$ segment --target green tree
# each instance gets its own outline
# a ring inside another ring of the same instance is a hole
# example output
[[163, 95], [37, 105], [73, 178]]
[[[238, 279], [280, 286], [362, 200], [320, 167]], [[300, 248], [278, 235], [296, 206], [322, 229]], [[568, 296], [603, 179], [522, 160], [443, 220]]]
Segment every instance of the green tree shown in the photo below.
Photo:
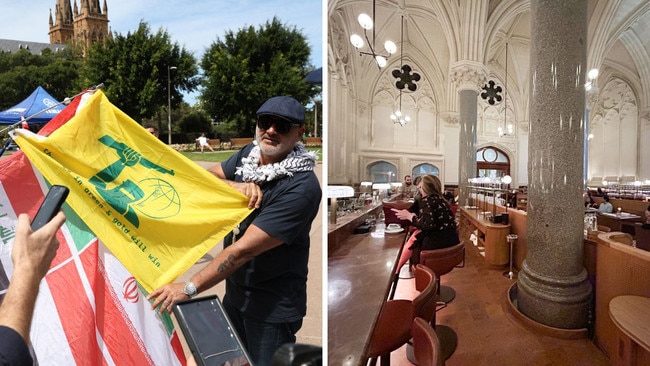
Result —
[[294, 27], [284, 25], [276, 18], [257, 29], [251, 26], [238, 30], [236, 34], [232, 31], [226, 32], [223, 42], [220, 38], [210, 46], [202, 59], [201, 66], [204, 71], [203, 88], [200, 98], [203, 107], [213, 119], [219, 123], [218, 131], [224, 135], [246, 137], [254, 135], [255, 111], [270, 97], [280, 95], [290, 95], [305, 105], [317, 92], [316, 88], [305, 81], [305, 76], [314, 69], [308, 62], [311, 51], [305, 37]]
[[66, 97], [73, 96], [82, 90], [78, 87], [79, 69], [83, 63], [81, 55], [78, 50], [70, 47], [56, 51], [47, 48], [40, 54], [33, 54], [28, 50], [21, 50], [15, 53], [5, 52], [0, 52], [0, 106], [0, 110], [6, 109], [20, 102], [30, 95], [39, 85], [45, 88], [52, 96], [61, 101]]
[[136, 31], [127, 35], [115, 34], [103, 44], [95, 44], [87, 52], [86, 64], [82, 74], [86, 82], [90, 85], [104, 83], [103, 91], [118, 108], [137, 121], [151, 117], [158, 112], [161, 107], [166, 107], [168, 102], [168, 79], [171, 84], [171, 98], [172, 110], [182, 101], [181, 91], [190, 92], [196, 89], [198, 82], [196, 75], [198, 71], [197, 62], [192, 53], [172, 42], [167, 31], [160, 29], [153, 35], [147, 23], [141, 21]]
[[322, 118], [323, 110], [322, 101], [319, 95], [318, 97], [313, 98], [306, 108], [305, 129], [305, 133], [312, 136], [316, 135], [322, 137], [323, 126], [322, 125]]
[[179, 122], [180, 129], [185, 133], [209, 133], [212, 129], [211, 121], [207, 115], [202, 111], [197, 108], [191, 108], [188, 113], [182, 116]]

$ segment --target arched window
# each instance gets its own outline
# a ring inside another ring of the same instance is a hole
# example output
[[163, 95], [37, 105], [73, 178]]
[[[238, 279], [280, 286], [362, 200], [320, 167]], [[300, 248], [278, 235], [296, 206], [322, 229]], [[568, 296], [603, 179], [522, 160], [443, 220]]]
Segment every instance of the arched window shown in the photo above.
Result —
[[488, 177], [493, 178], [502, 177], [506, 175], [510, 175], [510, 162], [508, 157], [504, 152], [497, 148], [492, 146], [488, 146], [483, 148], [478, 149], [476, 154], [477, 168], [476, 177]]
[[398, 182], [399, 180], [397, 177], [397, 169], [395, 165], [391, 163], [384, 161], [380, 161], [372, 163], [368, 166], [367, 171], [367, 175], [370, 181], [376, 183], [383, 183]]
[[411, 172], [412, 177], [420, 176], [429, 174], [437, 176], [439, 176], [439, 169], [435, 166], [431, 164], [427, 163], [422, 163], [424, 164], [419, 164], [414, 167], [413, 166], [412, 173]]

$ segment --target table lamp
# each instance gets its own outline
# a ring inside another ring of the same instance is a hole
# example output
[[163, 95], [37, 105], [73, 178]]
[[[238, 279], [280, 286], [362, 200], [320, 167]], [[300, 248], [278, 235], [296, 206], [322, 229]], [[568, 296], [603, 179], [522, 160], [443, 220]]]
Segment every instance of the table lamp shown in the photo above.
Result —
[[508, 175], [506, 175], [501, 178], [501, 182], [506, 185], [505, 192], [505, 203], [504, 205], [506, 209], [505, 210], [506, 215], [508, 212], [507, 207], [508, 209], [508, 199], [509, 185], [510, 185], [512, 181], [512, 177]]
[[327, 195], [330, 200], [331, 204], [329, 216], [330, 224], [336, 224], [337, 199], [337, 198], [341, 198], [354, 197], [354, 188], [350, 186], [327, 186]]
[[360, 183], [360, 192], [363, 193], [372, 193], [372, 182], [365, 181]]
[[388, 183], [375, 183], [372, 185], [372, 189], [378, 191], [381, 198], [382, 199], [387, 195], [387, 191], [391, 188], [391, 185]]

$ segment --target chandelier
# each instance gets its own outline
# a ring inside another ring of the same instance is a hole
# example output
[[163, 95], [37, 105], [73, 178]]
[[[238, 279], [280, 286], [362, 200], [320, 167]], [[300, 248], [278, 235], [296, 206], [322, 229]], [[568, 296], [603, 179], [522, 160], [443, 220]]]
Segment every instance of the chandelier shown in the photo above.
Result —
[[[512, 124], [507, 124], [507, 92], [508, 70], [508, 42], [505, 45], [505, 78], [504, 87], [502, 90], [501, 86], [496, 86], [496, 83], [492, 80], [491, 80], [481, 88], [484, 90], [481, 94], [482, 99], [486, 100], [490, 105], [494, 105], [496, 102], [500, 102], [503, 99], [504, 120], [503, 125], [498, 127], [497, 131], [500, 137], [513, 135], [514, 133]], [[503, 91], [503, 97], [499, 94]]]
[[417, 88], [416, 82], [420, 80], [420, 74], [413, 72], [411, 66], [403, 64], [403, 51], [404, 47], [403, 43], [404, 23], [404, 17], [402, 14], [401, 21], [401, 29], [400, 52], [400, 69], [396, 69], [392, 71], [392, 76], [396, 78], [397, 80], [395, 84], [399, 92], [399, 106], [398, 110], [392, 113], [390, 117], [394, 123], [398, 123], [402, 126], [411, 121], [410, 117], [402, 112], [402, 92], [404, 88], [409, 88], [407, 89], [414, 92]]
[[[388, 55], [379, 54], [376, 50], [375, 43], [375, 30], [374, 25], [376, 4], [375, 0], [373, 0], [372, 17], [364, 13], [360, 14], [358, 18], [359, 25], [363, 28], [364, 36], [362, 37], [355, 33], [350, 36], [350, 40], [352, 44], [359, 53], [361, 55], [368, 55], [372, 56], [379, 69], [386, 66], [388, 57], [397, 51], [397, 47], [395, 43], [389, 40], [384, 43], [384, 47]], [[370, 52], [361, 50], [364, 46], [367, 41]], [[372, 42], [368, 37], [367, 31], [372, 30]]]

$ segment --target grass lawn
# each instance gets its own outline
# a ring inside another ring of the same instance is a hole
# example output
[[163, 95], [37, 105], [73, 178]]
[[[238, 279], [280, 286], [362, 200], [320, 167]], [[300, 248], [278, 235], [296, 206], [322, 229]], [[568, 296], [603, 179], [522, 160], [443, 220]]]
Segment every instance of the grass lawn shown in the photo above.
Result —
[[[237, 150], [231, 150], [227, 151], [223, 151], [207, 152], [202, 153], [198, 152], [182, 152], [180, 153], [187, 157], [192, 161], [215, 162], [219, 162], [224, 161], [234, 154]], [[322, 162], [322, 147], [307, 147], [308, 150], [313, 151], [317, 154], [318, 158], [318, 162]], [[15, 151], [6, 151], [1, 157], [5, 157], [10, 155]]]
[[[180, 152], [185, 156], [193, 161], [214, 162], [219, 162], [224, 161], [234, 154], [237, 150], [219, 151], [212, 152], [208, 151], [203, 153], [199, 152]], [[318, 161], [322, 162], [322, 147], [308, 147], [307, 149], [315, 152], [318, 156]]]

